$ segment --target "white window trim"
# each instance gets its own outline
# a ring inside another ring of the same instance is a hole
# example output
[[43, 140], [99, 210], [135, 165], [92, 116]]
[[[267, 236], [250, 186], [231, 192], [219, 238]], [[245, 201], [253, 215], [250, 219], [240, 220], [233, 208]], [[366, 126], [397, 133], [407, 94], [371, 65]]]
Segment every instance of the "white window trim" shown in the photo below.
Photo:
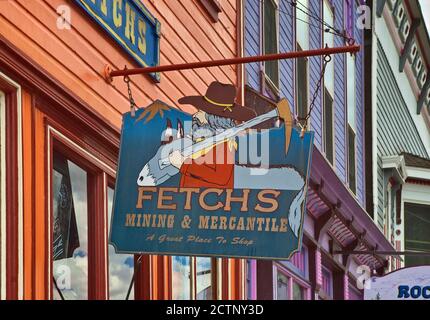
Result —
[[[262, 70], [264, 75], [264, 79], [274, 91], [275, 94], [279, 94], [280, 90], [281, 75], [280, 72], [280, 61], [276, 60], [277, 63], [279, 87], [275, 85], [266, 73], [265, 64], [266, 63], [262, 62]], [[264, 23], [265, 19], [264, 12], [264, 2], [262, 1], [260, 6], [261, 26], [261, 44], [262, 54], [265, 55], [265, 48], [264, 27]], [[276, 27], [276, 39], [277, 53], [279, 53], [279, 0], [263, 0], [266, 1], [272, 1], [276, 7], [275, 9], [276, 23], [275, 21]]]
[[[333, 96], [327, 88], [327, 90], [331, 97], [333, 102], [332, 107], [332, 134], [333, 156], [333, 163], [330, 163], [327, 158], [327, 164], [328, 163], [336, 173], [336, 148], [335, 117], [335, 92], [336, 88], [333, 88]], [[326, 142], [326, 129], [325, 125], [326, 121], [325, 116], [325, 92], [324, 92], [326, 88], [325, 83], [325, 75], [322, 80], [323, 82], [323, 86], [324, 90], [322, 90], [322, 109], [323, 113], [322, 118], [322, 136], [323, 140], [322, 143], [325, 157], [327, 157]], [[333, 24], [334, 26], [335, 16], [331, 2], [327, 0], [323, 0], [321, 9], [322, 13], [322, 18], [324, 22], [324, 3], [327, 3], [328, 7], [330, 7], [333, 18]], [[333, 64], [333, 83], [335, 83], [335, 78], [336, 70], [334, 64], [334, 59], [329, 63]], [[325, 33], [323, 30], [322, 35], [322, 41], [323, 47], [325, 42]], [[323, 63], [323, 60], [320, 62]]]

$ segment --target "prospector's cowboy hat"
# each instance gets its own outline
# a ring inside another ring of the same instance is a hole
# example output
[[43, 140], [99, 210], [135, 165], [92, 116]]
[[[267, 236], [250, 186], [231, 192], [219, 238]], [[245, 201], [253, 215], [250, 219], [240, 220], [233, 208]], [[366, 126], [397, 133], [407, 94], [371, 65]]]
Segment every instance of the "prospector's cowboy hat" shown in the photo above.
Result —
[[233, 85], [227, 84], [223, 84], [219, 82], [212, 82], [209, 86], [205, 95], [203, 96], [187, 96], [182, 98], [177, 101], [181, 104], [190, 104], [198, 109], [206, 112], [207, 113], [240, 121], [247, 121], [257, 116], [256, 113], [250, 108], [239, 105], [235, 103], [236, 89]]

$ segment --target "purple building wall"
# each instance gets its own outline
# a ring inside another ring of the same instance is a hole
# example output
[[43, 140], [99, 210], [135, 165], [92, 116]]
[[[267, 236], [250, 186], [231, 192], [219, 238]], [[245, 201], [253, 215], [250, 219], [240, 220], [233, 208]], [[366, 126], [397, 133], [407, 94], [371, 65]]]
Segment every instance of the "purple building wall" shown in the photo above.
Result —
[[[335, 63], [335, 87], [334, 110], [335, 142], [335, 172], [343, 182], [347, 183], [346, 103], [345, 70], [346, 70], [345, 55], [334, 55], [331, 63]], [[356, 57], [356, 103], [357, 139], [356, 143], [357, 175], [357, 199], [361, 205], [365, 207], [364, 160], [364, 128], [363, 101], [364, 97], [363, 86], [363, 50]], [[261, 42], [261, 25], [262, 21], [260, 14], [262, 4], [261, 0], [246, 0], [244, 5], [245, 19], [244, 27], [245, 31], [244, 47], [246, 56], [262, 54]], [[295, 39], [295, 31], [294, 10], [289, 1], [279, 0], [279, 52], [287, 52], [296, 50]], [[286, 97], [294, 111], [295, 109], [295, 60], [280, 61], [280, 97]], [[318, 95], [310, 123], [311, 130], [315, 133], [314, 143], [317, 149], [323, 153], [323, 112], [322, 108], [323, 94], [321, 90]], [[262, 64], [258, 63], [246, 64], [246, 84], [258, 91], [262, 91], [261, 75], [262, 71]], [[309, 101], [315, 91], [319, 79], [322, 62], [322, 57], [310, 57], [309, 62]], [[345, 9], [343, 0], [333, 0], [335, 23], [334, 27], [340, 30], [345, 30]], [[323, 41], [323, 32], [316, 21], [310, 26], [309, 43], [309, 49], [321, 48]], [[312, 15], [322, 16], [322, 0], [310, 0], [310, 10]], [[354, 23], [354, 38], [359, 44], [363, 44], [363, 30], [358, 29]], [[335, 46], [345, 46], [345, 40], [340, 37], [335, 37]], [[356, 10], [354, 9], [354, 22], [356, 19]]]
[[[347, 148], [346, 55], [341, 54], [332, 56], [335, 70], [334, 124], [335, 134], [334, 148], [335, 156], [334, 170], [329, 173], [331, 167], [321, 158], [320, 165], [326, 169], [321, 169], [318, 164], [312, 164], [312, 170], [327, 172], [319, 179], [338, 180], [337, 189], [342, 185], [347, 185], [348, 148]], [[361, 206], [365, 207], [364, 158], [364, 115], [363, 50], [356, 56], [356, 122], [357, 126], [356, 151], [357, 168], [356, 173], [357, 191], [356, 198]], [[245, 35], [244, 43], [245, 55], [250, 56], [262, 54], [262, 19], [261, 15], [263, 2], [259, 0], [244, 0], [245, 21], [244, 23]], [[290, 1], [279, 0], [279, 52], [287, 52], [296, 50], [295, 10]], [[274, 298], [273, 282], [274, 270], [272, 264], [262, 261], [251, 261], [252, 284], [258, 288], [251, 288], [250, 298], [270, 299]], [[295, 112], [295, 72], [296, 60], [281, 60], [279, 65], [280, 77], [279, 96], [288, 100]], [[356, 21], [356, 1], [351, 1], [354, 5], [352, 18], [346, 16], [347, 9], [345, 0], [331, 0], [334, 10], [334, 27], [341, 31], [345, 30], [348, 21], [351, 26], [351, 32], [358, 44], [363, 44], [364, 34], [352, 21]], [[323, 113], [323, 90], [319, 91], [310, 121], [310, 130], [314, 131], [314, 143], [317, 150], [324, 156]], [[311, 290], [306, 291], [309, 298], [313, 295], [313, 289], [322, 286], [322, 255], [318, 248], [309, 250], [309, 261], [311, 272], [309, 281], [313, 283]], [[269, 96], [264, 89], [263, 78], [263, 64], [259, 63], [246, 64], [246, 84], [255, 90]], [[309, 103], [315, 91], [320, 77], [323, 57], [309, 57]], [[313, 20], [309, 28], [309, 49], [315, 49], [323, 47], [323, 36], [324, 32], [318, 22]], [[334, 298], [349, 299], [349, 284], [348, 274], [340, 276], [336, 275], [333, 286], [343, 287], [341, 296], [338, 292]], [[322, 18], [323, 0], [309, 0], [310, 4], [309, 9], [311, 14]], [[356, 214], [369, 224], [374, 224], [361, 207]], [[344, 38], [335, 36], [335, 46], [342, 46], [346, 44]], [[338, 198], [350, 205], [359, 207], [351, 195], [350, 199]], [[312, 215], [308, 214], [305, 221], [316, 223]], [[308, 234], [313, 237], [314, 230], [307, 230]], [[369, 228], [369, 235], [375, 232], [374, 228]], [[347, 190], [339, 190], [340, 195]]]

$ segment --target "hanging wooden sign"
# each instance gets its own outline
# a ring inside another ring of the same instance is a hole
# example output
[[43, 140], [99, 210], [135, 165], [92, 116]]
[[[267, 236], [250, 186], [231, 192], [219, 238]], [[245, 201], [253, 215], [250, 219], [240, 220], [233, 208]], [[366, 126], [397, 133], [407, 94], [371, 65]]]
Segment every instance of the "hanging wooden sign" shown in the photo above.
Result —
[[[301, 247], [302, 232], [307, 186], [313, 142], [313, 133], [307, 131], [302, 138], [300, 132], [292, 126], [292, 120], [289, 106], [286, 100], [279, 102], [276, 109], [257, 116], [253, 109], [235, 104], [236, 90], [234, 86], [213, 82], [204, 96], [195, 96], [180, 98], [179, 103], [192, 105], [198, 110], [192, 116], [158, 101], [143, 109], [137, 111], [134, 118], [128, 113], [124, 115], [110, 239], [118, 252], [178, 255], [241, 257], [277, 259], [286, 260]], [[268, 129], [258, 129], [260, 125], [271, 119], [278, 119], [279, 126]]]

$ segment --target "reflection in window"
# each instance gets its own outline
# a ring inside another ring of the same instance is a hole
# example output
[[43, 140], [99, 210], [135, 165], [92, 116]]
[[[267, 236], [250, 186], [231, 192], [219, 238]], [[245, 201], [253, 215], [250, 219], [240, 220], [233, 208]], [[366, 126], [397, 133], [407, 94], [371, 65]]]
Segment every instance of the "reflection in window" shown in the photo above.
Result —
[[190, 274], [191, 276], [190, 269], [190, 257], [180, 256], [173, 256], [172, 259], [172, 300], [191, 300]]
[[277, 295], [276, 299], [279, 300], [288, 300], [288, 278], [283, 274], [279, 272], [278, 271], [277, 278]]
[[293, 282], [293, 300], [305, 300], [305, 289], [297, 283], [295, 282]]
[[87, 173], [75, 164], [60, 154], [54, 152], [53, 189], [52, 195], [53, 207], [53, 267], [55, 281], [54, 285], [54, 299], [61, 299], [60, 293], [67, 300], [88, 298], [88, 229], [87, 200]]
[[[410, 251], [421, 251], [426, 252], [430, 251], [430, 206], [411, 203], [405, 203], [404, 207], [405, 215], [405, 250]], [[430, 264], [430, 257], [423, 255], [418, 255], [414, 256], [405, 256], [405, 267], [410, 267]]]
[[213, 300], [212, 293], [212, 258], [196, 258], [196, 290], [197, 288], [196, 297], [197, 300]]
[[[131, 280], [133, 276], [134, 268], [134, 259], [133, 255], [125, 254], [116, 254], [113, 246], [109, 244], [108, 248], [109, 260], [109, 298], [112, 300], [125, 300]], [[110, 230], [111, 216], [112, 215], [113, 203], [114, 190], [108, 186], [108, 230]], [[132, 289], [130, 293], [129, 299], [134, 299], [134, 290]]]

